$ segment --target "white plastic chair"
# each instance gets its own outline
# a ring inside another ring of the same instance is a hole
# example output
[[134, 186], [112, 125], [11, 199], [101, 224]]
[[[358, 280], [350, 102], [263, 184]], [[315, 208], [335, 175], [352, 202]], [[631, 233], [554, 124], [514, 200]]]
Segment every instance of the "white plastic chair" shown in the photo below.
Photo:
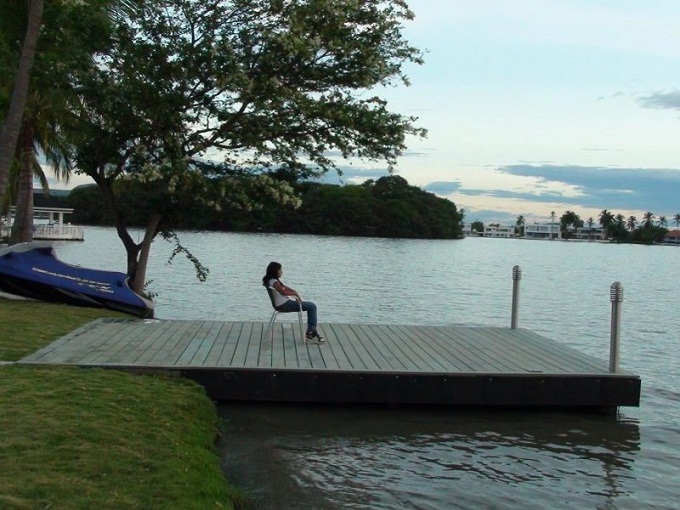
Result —
[[[273, 291], [272, 287], [266, 287], [269, 298], [272, 306], [274, 310], [269, 322], [269, 324], [265, 334], [264, 334], [263, 338], [269, 336], [271, 332], [271, 339], [273, 342], [274, 334], [273, 327], [277, 317], [279, 313], [288, 313], [286, 312], [279, 312], [276, 308]], [[300, 333], [300, 337], [302, 341], [305, 337], [302, 312], [303, 314], [302, 306], [300, 301], [298, 301], [298, 318]]]

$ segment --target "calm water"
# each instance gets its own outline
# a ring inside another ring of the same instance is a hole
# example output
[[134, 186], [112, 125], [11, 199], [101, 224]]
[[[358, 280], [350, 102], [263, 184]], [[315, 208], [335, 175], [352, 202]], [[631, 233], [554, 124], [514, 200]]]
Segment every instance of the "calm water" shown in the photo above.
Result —
[[[225, 428], [221, 446], [225, 471], [233, 482], [248, 489], [261, 509], [326, 509], [554, 508], [680, 508], [680, 291], [680, 248], [565, 242], [477, 239], [454, 241], [421, 241], [300, 236], [186, 232], [180, 237], [211, 270], [208, 282], [197, 282], [191, 264], [183, 259], [166, 264], [172, 246], [162, 241], [155, 242], [149, 271], [150, 289], [157, 292], [157, 317], [166, 318], [267, 321], [271, 307], [259, 281], [268, 262], [276, 259], [284, 265], [284, 281], [318, 303], [321, 321], [420, 324], [457, 324], [509, 326], [513, 265], [522, 266], [520, 325], [607, 361], [609, 345], [610, 285], [618, 280], [624, 287], [621, 366], [642, 376], [641, 408], [622, 408], [617, 416], [538, 412], [441, 411], [253, 405], [221, 405]], [[124, 250], [111, 229], [87, 228], [85, 243], [58, 243], [56, 252], [67, 262], [108, 269], [124, 270]]]

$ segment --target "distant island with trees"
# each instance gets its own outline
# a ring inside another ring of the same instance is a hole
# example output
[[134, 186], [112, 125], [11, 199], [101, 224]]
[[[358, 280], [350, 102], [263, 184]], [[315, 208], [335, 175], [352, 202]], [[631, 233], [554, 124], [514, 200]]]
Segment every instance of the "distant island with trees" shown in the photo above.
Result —
[[[272, 178], [288, 182], [298, 199], [283, 204], [277, 200], [260, 200], [256, 202], [251, 200], [234, 201], [219, 208], [193, 200], [177, 206], [173, 213], [166, 215], [175, 229], [306, 234], [396, 238], [443, 239], [462, 238], [463, 212], [452, 202], [409, 184], [403, 177], [392, 175], [354, 185], [324, 184], [307, 180], [298, 181], [293, 173], [280, 171], [269, 174]], [[101, 192], [96, 185], [84, 185], [73, 189], [67, 197], [53, 197], [52, 204], [74, 208], [73, 222], [77, 224], [114, 226], [113, 213], [103, 206]], [[118, 206], [125, 214], [128, 225], [144, 227], [150, 211], [156, 205], [136, 181], [120, 181]], [[258, 193], [255, 187], [250, 193]]]
[[[573, 211], [567, 210], [558, 218], [554, 210], [550, 215], [550, 223], [559, 224], [562, 239], [574, 239], [576, 230], [585, 227], [593, 231], [595, 224], [602, 229], [604, 239], [620, 243], [629, 243], [648, 244], [661, 243], [668, 232], [669, 220], [663, 215], [656, 219], [655, 215], [649, 211], [645, 212], [640, 221], [636, 216], [632, 215], [627, 218], [621, 214], [615, 214], [604, 208], [599, 214], [597, 222], [592, 216], [585, 221]], [[515, 227], [515, 232], [518, 237], [523, 237], [526, 221], [524, 215], [519, 215], [516, 220]], [[484, 232], [484, 224], [478, 220], [471, 224], [471, 231]], [[676, 229], [680, 227], [680, 212], [673, 216], [672, 222]]]

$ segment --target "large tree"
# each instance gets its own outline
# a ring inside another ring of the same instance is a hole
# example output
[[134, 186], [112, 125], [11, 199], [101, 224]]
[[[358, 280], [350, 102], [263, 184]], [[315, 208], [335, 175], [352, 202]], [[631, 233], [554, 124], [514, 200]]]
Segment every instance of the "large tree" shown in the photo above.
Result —
[[564, 238], [567, 239], [573, 237], [574, 233], [578, 228], [583, 227], [583, 221], [578, 214], [572, 211], [568, 210], [560, 217], [561, 230]]
[[14, 187], [6, 189], [6, 206], [12, 201], [18, 206], [10, 242], [32, 241], [32, 206], [34, 173], [41, 179], [43, 190], [47, 190], [47, 182], [39, 162], [44, 159], [54, 168], [57, 178], [68, 177], [70, 144], [68, 135], [63, 128], [75, 111], [71, 106], [79, 100], [73, 88], [73, 76], [92, 67], [94, 52], [107, 46], [113, 5], [118, 5], [115, 0], [101, 0], [89, 2], [74, 0], [56, 0], [46, 3], [38, 24], [33, 1], [0, 3], [0, 119], [13, 126], [13, 117], [18, 90], [24, 88], [24, 81], [13, 78], [12, 70], [18, 65], [21, 71], [27, 43], [19, 44], [24, 33], [32, 32], [32, 23], [42, 25], [42, 34], [38, 40], [30, 76], [30, 91], [23, 100], [24, 106], [19, 125], [19, 137], [14, 143], [16, 152], [6, 159], [13, 171], [13, 178], [7, 181]]
[[[27, 27], [21, 49], [18, 69], [14, 78], [11, 96], [7, 113], [2, 122], [0, 130], [0, 202], [4, 198], [9, 180], [9, 172], [13, 162], [21, 127], [21, 122], [29, 91], [29, 83], [42, 21], [44, 6], [44, 0], [29, 0], [28, 5]], [[21, 8], [22, 2], [6, 2], [4, 8], [5, 12], [3, 16], [7, 20], [7, 12], [12, 9]]]
[[[173, 226], [163, 221], [176, 206], [176, 196], [192, 197], [217, 205], [226, 197], [238, 196], [245, 206], [251, 206], [249, 199], [224, 183], [223, 176], [240, 171], [283, 166], [294, 172], [323, 172], [337, 167], [337, 157], [385, 161], [390, 170], [396, 163], [408, 134], [424, 135], [424, 131], [413, 126], [416, 119], [388, 111], [387, 103], [378, 96], [381, 87], [408, 82], [402, 68], [408, 62], [421, 63], [421, 54], [402, 37], [402, 22], [413, 18], [404, 0], [157, 0], [131, 12], [117, 25], [112, 48], [98, 57], [96, 70], [78, 80], [81, 102], [77, 164], [80, 170], [94, 179], [114, 213], [116, 229], [127, 251], [129, 271], [136, 291], [142, 290], [150, 244], [157, 232], [168, 232]], [[125, 212], [118, 205], [116, 180], [131, 178], [148, 183], [154, 190], [150, 197], [146, 237], [136, 243], [128, 232]], [[287, 197], [286, 189], [263, 176], [255, 177], [260, 200]], [[210, 165], [208, 160], [220, 157], [221, 165]]]

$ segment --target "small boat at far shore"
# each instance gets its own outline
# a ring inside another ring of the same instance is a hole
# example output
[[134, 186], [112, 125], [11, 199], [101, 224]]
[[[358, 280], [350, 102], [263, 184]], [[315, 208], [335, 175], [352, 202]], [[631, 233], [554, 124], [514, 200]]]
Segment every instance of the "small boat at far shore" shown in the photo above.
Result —
[[48, 243], [32, 242], [34, 243], [21, 243], [0, 249], [0, 291], [15, 295], [38, 300], [63, 303], [78, 306], [105, 308], [147, 318], [153, 317], [154, 310], [152, 302], [131, 290], [128, 284], [129, 278], [125, 273], [92, 269], [71, 265], [59, 260], [53, 247]]

